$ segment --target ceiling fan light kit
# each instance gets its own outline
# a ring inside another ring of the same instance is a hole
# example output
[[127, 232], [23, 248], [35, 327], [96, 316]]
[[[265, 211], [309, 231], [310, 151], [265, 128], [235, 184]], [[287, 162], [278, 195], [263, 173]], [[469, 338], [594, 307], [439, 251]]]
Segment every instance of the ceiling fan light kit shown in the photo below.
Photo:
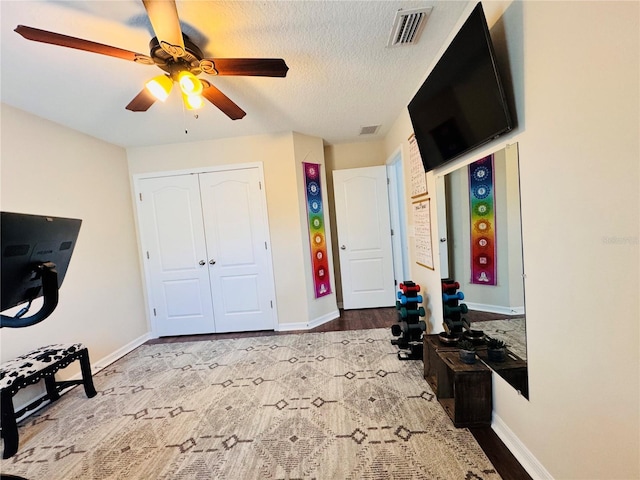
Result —
[[201, 73], [212, 75], [286, 77], [288, 67], [283, 59], [275, 58], [204, 58], [202, 51], [181, 30], [175, 0], [142, 0], [154, 32], [156, 36], [150, 40], [150, 56], [74, 37], [22, 25], [18, 25], [15, 31], [26, 39], [33, 41], [82, 50], [132, 61], [144, 65], [156, 65], [167, 73], [157, 76], [145, 83], [145, 88], [137, 94], [125, 108], [130, 111], [139, 112], [147, 111], [157, 100], [165, 101], [172, 89], [174, 80], [180, 87], [185, 107], [189, 110], [202, 107], [205, 99], [217, 107], [232, 120], [243, 118], [247, 114], [222, 92], [210, 83], [196, 77]]
[[173, 81], [166, 75], [160, 75], [148, 81], [145, 86], [150, 93], [158, 100], [163, 102], [167, 99], [169, 95], [172, 90], [173, 85]]
[[204, 103], [203, 97], [199, 94], [195, 94], [189, 95], [183, 93], [183, 102], [186, 108], [189, 110], [199, 109], [203, 107]]
[[186, 95], [201, 95], [203, 88], [201, 81], [194, 75], [190, 72], [186, 71], [181, 71], [178, 76], [178, 82], [182, 91]]

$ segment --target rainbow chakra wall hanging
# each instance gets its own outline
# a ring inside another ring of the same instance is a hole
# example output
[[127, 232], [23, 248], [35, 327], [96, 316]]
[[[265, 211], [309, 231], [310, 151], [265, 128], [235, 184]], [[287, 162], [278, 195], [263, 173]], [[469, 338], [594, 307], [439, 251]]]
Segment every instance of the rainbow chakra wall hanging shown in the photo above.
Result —
[[471, 223], [471, 283], [496, 286], [497, 282], [496, 273], [496, 239], [494, 193], [494, 173], [493, 154], [470, 164], [468, 168], [469, 174], [470, 213]]
[[311, 163], [303, 163], [305, 181], [309, 234], [310, 240], [315, 297], [319, 298], [331, 293], [326, 240], [325, 233], [323, 209], [320, 173], [320, 165]]

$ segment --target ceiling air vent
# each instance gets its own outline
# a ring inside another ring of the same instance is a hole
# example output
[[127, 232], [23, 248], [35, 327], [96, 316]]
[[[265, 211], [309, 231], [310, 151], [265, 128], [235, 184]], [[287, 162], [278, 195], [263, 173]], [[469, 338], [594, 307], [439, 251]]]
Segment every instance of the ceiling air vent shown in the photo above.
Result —
[[381, 125], [373, 125], [371, 126], [367, 126], [361, 127], [361, 130], [359, 135], [372, 135], [376, 133], [379, 129]]
[[388, 42], [387, 47], [393, 47], [407, 45], [411, 45], [417, 43], [433, 7], [420, 8], [404, 10], [397, 10], [390, 37]]

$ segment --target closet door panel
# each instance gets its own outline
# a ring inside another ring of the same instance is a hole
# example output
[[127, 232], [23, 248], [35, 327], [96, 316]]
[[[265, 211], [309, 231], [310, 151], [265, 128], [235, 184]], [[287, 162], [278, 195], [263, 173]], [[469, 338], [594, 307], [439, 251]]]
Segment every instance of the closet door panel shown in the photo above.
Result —
[[217, 332], [263, 330], [274, 328], [270, 299], [272, 286], [269, 276], [267, 242], [268, 235], [263, 207], [258, 168], [243, 169], [199, 174], [203, 214], [207, 245], [209, 268]]
[[206, 333], [215, 332], [209, 275], [205, 261], [207, 257], [198, 180], [194, 175], [145, 179], [140, 181], [140, 219], [146, 269], [150, 291], [152, 321], [159, 336]]

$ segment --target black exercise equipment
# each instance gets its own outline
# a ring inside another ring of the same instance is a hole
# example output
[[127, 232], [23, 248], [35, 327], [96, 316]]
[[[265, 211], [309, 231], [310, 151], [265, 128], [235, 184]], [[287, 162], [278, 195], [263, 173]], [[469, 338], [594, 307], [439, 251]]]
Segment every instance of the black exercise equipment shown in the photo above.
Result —
[[391, 328], [392, 335], [397, 338], [392, 339], [391, 343], [399, 347], [398, 357], [400, 360], [423, 359], [423, 343], [422, 338], [423, 334], [426, 330], [426, 323], [419, 317], [424, 317], [426, 313], [424, 307], [418, 305], [422, 302], [422, 296], [418, 294], [420, 290], [420, 286], [410, 281], [405, 281], [399, 285], [400, 290], [397, 294], [396, 308], [398, 311], [398, 323], [393, 325]]

